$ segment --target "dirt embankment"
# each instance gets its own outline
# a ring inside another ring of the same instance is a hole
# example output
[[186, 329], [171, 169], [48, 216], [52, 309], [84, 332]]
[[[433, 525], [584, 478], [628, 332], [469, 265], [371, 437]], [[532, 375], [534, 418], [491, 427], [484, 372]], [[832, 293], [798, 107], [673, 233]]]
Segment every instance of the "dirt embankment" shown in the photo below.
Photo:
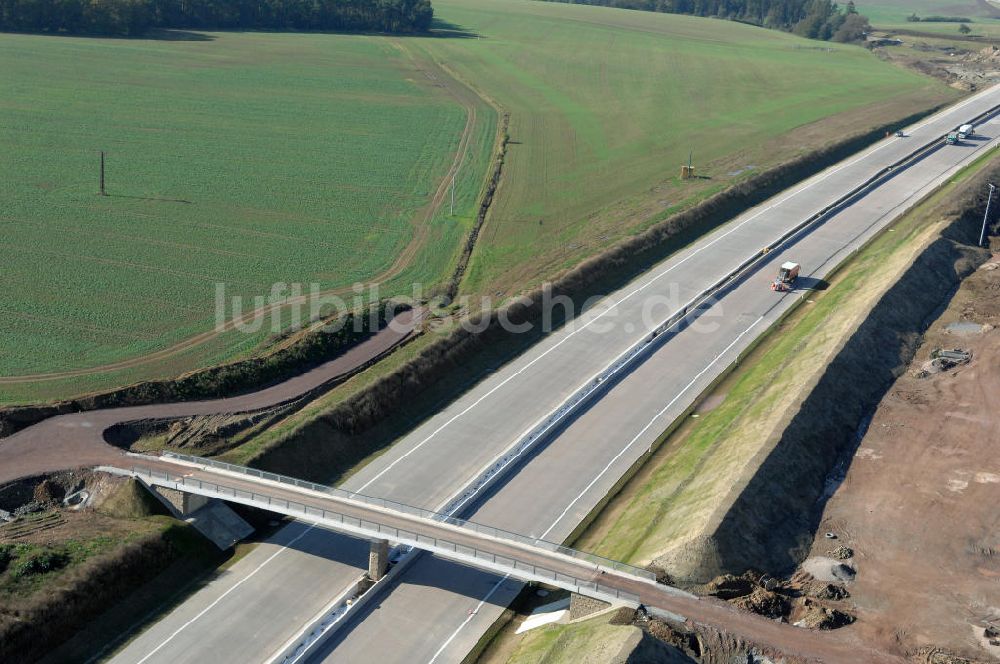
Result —
[[217, 456], [237, 447], [249, 437], [265, 431], [282, 418], [300, 409], [309, 400], [311, 392], [301, 398], [291, 402], [247, 412], [194, 416], [177, 419], [155, 420], [139, 420], [115, 425], [104, 431], [104, 439], [113, 446], [136, 452], [171, 450], [193, 453], [204, 456]]
[[985, 88], [1000, 80], [1000, 40], [986, 36], [971, 36], [951, 35], [905, 31], [892, 31], [887, 33], [877, 32], [872, 36], [890, 42], [898, 38], [901, 42], [873, 48], [873, 52], [880, 58], [929, 76], [940, 79], [954, 88], [966, 91], [974, 91]]
[[988, 257], [988, 251], [976, 247], [986, 200], [986, 183], [1000, 176], [1000, 163], [974, 177], [952, 196], [948, 215], [952, 220], [939, 238], [928, 246], [894, 286], [885, 293], [866, 320], [852, 334], [784, 426], [778, 428], [775, 442], [764, 447], [770, 451], [756, 466], [730, 506], [708, 535], [688, 547], [684, 554], [662, 564], [682, 577], [705, 580], [721, 572], [740, 573], [749, 568], [761, 568], [776, 574], [789, 574], [805, 557], [815, 537], [822, 508], [829, 497], [831, 479], [838, 464], [853, 453], [858, 443], [858, 430], [895, 379], [905, 371], [931, 318], [950, 297], [959, 282]]
[[108, 408], [205, 399], [232, 396], [262, 388], [303, 372], [339, 355], [368, 338], [387, 324], [391, 311], [398, 313], [408, 309], [407, 305], [388, 303], [378, 306], [376, 315], [347, 315], [334, 326], [330, 320], [331, 330], [313, 329], [276, 338], [269, 345], [271, 349], [258, 356], [185, 374], [173, 380], [148, 381], [112, 391], [48, 405], [7, 407], [0, 409], [0, 437], [7, 436], [49, 417], [62, 414]]
[[[822, 569], [830, 532], [853, 550], [851, 601], [858, 609], [860, 633], [887, 650], [915, 654], [917, 661], [937, 664], [1000, 661], [1000, 457], [996, 451], [1000, 435], [1000, 329], [1000, 255], [995, 255], [966, 280], [927, 332], [906, 372], [900, 376], [880, 402], [840, 484], [826, 506], [804, 568]], [[993, 237], [993, 251], [1000, 251], [1000, 242]], [[961, 353], [940, 352], [958, 348]]]
[[[0, 661], [13, 664], [36, 661], [88, 625], [89, 630], [99, 629], [92, 621], [172, 565], [181, 565], [181, 573], [194, 574], [220, 562], [220, 554], [189, 527], [165, 517], [148, 518], [163, 508], [133, 481], [87, 472], [64, 472], [53, 476], [26, 479], [0, 487], [0, 508], [18, 515], [18, 519], [0, 526]], [[137, 618], [134, 613], [102, 637], [109, 641]], [[71, 661], [94, 654], [86, 649], [56, 657], [54, 661]], [[133, 611], [147, 612], [151, 606], [133, 605]], [[89, 649], [103, 643], [102, 638], [95, 637]], [[67, 497], [72, 505], [64, 506]]]
[[[516, 335], [505, 332], [498, 322], [501, 315], [513, 323], [538, 321], [543, 292], [539, 289], [526, 294], [499, 311], [475, 314], [474, 327], [486, 331], [474, 334], [458, 327], [425, 349], [417, 358], [333, 409], [299, 427], [251, 460], [252, 465], [301, 476], [304, 471], [317, 481], [329, 481], [388, 444], [539, 339], [539, 335], [530, 333]], [[567, 295], [579, 305], [589, 297], [613, 291], [681, 247], [756, 204], [884, 137], [889, 129], [913, 122], [933, 111], [926, 112], [859, 133], [747, 179], [619, 244], [552, 279], [552, 295]]]

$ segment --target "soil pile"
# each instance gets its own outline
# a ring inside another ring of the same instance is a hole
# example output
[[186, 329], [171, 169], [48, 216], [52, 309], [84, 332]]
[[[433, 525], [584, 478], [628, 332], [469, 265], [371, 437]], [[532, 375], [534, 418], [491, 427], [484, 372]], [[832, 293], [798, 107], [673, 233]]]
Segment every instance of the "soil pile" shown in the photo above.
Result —
[[748, 571], [741, 575], [724, 574], [695, 590], [702, 594], [718, 597], [741, 609], [772, 619], [793, 623], [798, 626], [815, 629], [833, 629], [853, 623], [855, 619], [843, 601], [851, 595], [843, 585], [816, 580], [811, 574], [799, 572], [789, 580], [780, 579], [753, 571]]
[[797, 626], [813, 629], [830, 630], [848, 625], [856, 621], [853, 615], [841, 610], [825, 606], [811, 599], [806, 598], [793, 617], [793, 623]]

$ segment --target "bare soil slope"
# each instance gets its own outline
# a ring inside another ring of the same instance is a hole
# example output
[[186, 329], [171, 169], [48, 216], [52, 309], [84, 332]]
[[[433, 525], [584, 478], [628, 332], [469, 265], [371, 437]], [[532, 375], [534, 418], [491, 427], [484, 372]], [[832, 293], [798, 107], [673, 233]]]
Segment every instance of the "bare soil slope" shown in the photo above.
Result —
[[[831, 547], [828, 531], [855, 551], [856, 580], [849, 589], [860, 614], [859, 628], [884, 646], [920, 655], [927, 661], [959, 661], [942, 659], [937, 649], [981, 661], [1000, 661], [1000, 648], [984, 637], [984, 628], [991, 623], [1000, 626], [1000, 431], [1000, 415], [997, 408], [1000, 391], [1000, 331], [992, 328], [1000, 323], [1000, 260], [997, 256], [965, 280], [948, 307], [927, 332], [908, 372], [899, 378], [881, 402], [841, 484], [828, 503], [811, 554], [822, 558]], [[935, 349], [957, 347], [972, 351], [971, 363], [938, 372], [927, 363]]]

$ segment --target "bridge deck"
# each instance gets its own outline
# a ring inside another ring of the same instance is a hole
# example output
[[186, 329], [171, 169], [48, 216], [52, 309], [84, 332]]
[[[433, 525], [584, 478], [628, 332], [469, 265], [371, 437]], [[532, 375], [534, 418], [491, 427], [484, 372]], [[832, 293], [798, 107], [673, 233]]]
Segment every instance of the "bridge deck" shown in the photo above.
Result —
[[[353, 536], [370, 539], [385, 539], [406, 546], [429, 551], [449, 559], [513, 576], [522, 580], [541, 582], [602, 599], [637, 605], [640, 601], [635, 588], [646, 585], [655, 586], [654, 576], [645, 570], [580, 552], [550, 542], [526, 537], [444, 515], [367, 496], [331, 489], [300, 480], [229, 465], [224, 469], [164, 457], [159, 459], [143, 459], [126, 470], [148, 484], [243, 504], [315, 522]], [[687, 595], [681, 591], [664, 587], [670, 592]]]

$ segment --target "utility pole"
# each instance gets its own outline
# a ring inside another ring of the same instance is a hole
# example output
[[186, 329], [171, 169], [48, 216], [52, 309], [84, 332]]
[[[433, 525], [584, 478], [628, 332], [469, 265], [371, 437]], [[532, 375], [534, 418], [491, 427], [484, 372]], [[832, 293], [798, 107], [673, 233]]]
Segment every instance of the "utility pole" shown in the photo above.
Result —
[[454, 216], [455, 192], [455, 179], [453, 176], [451, 183], [451, 199], [450, 212], [450, 216]]
[[985, 232], [987, 223], [991, 200], [995, 189], [995, 184], [989, 183], [988, 185], [990, 189], [986, 210], [984, 216], [981, 234], [978, 246], [982, 246], [985, 238]]
[[100, 196], [107, 196], [105, 189], [105, 153], [102, 149], [100, 152]]

